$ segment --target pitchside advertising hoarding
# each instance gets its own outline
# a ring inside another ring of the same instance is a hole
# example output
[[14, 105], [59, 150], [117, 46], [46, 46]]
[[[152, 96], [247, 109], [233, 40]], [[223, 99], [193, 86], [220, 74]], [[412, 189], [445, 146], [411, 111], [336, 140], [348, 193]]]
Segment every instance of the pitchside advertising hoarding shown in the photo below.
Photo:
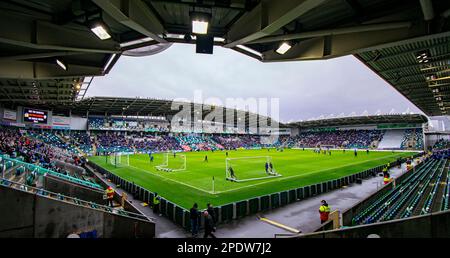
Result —
[[70, 117], [58, 116], [54, 116], [56, 115], [52, 116], [52, 127], [55, 129], [69, 129], [70, 127], [71, 120]]
[[35, 109], [28, 108], [24, 108], [23, 111], [23, 121], [25, 122], [39, 124], [47, 124], [48, 118], [48, 111], [39, 110]]
[[4, 109], [3, 118], [4, 119], [13, 121], [17, 121], [17, 112], [13, 110]]

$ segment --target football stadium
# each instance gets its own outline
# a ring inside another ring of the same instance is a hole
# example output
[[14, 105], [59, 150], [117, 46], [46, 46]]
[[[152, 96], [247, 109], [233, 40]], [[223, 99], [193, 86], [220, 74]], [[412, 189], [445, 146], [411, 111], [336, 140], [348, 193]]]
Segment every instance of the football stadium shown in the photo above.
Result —
[[[403, 1], [399, 0], [150, 0], [116, 1], [90, 0], [9, 0], [0, 2], [0, 127], [0, 238], [286, 238], [299, 240], [309, 238], [450, 238], [450, 187], [449, 183], [450, 119], [446, 111], [450, 101], [450, 2], [442, 0]], [[184, 98], [191, 82], [215, 89], [218, 97], [213, 101]], [[231, 71], [253, 74], [245, 87], [239, 81], [247, 78], [234, 72], [230, 75], [214, 66], [221, 56], [230, 60]], [[174, 59], [185, 68], [149, 62], [149, 67], [135, 63], [149, 58]], [[373, 101], [378, 109], [406, 103], [408, 111], [370, 112]], [[336, 60], [351, 60], [356, 68], [326, 66]], [[301, 63], [307, 72], [290, 74], [286, 66]], [[347, 114], [347, 102], [340, 101], [339, 95], [349, 95], [351, 109], [367, 111]], [[340, 115], [319, 115], [316, 104]], [[275, 101], [279, 93], [293, 98], [292, 102]], [[223, 100], [232, 94], [239, 100], [235, 106]], [[315, 82], [295, 91], [305, 77]], [[276, 72], [276, 80], [264, 82], [268, 71]], [[301, 111], [318, 117], [296, 119]], [[318, 87], [326, 77], [330, 79], [324, 89]], [[189, 61], [200, 56], [205, 65]], [[314, 67], [314, 76], [308, 77], [308, 67]], [[248, 97], [244, 90], [255, 93], [255, 98]], [[381, 88], [371, 89], [374, 79]], [[380, 91], [388, 92], [375, 101]], [[357, 69], [365, 70], [361, 80]], [[158, 92], [171, 92], [170, 98]], [[157, 74], [148, 79], [146, 72]], [[266, 94], [267, 84], [272, 93]]]

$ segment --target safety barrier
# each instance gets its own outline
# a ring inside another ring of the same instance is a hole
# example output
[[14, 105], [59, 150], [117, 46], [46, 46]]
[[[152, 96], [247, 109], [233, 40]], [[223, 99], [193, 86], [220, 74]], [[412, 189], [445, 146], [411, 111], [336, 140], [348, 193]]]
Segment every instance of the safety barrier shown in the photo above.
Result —
[[19, 158], [15, 159], [11, 158], [7, 155], [1, 155], [0, 153], [1, 161], [6, 170], [14, 166], [20, 165], [23, 169], [27, 169], [29, 171], [33, 171], [40, 175], [48, 174], [49, 175], [65, 180], [85, 186], [101, 190], [103, 189], [99, 184], [88, 181], [71, 176], [62, 174], [30, 163], [24, 162], [23, 158]]
[[[374, 176], [381, 172], [385, 165], [382, 165], [354, 174], [344, 177], [315, 184], [287, 190], [240, 201], [226, 204], [220, 206], [215, 208], [217, 223], [226, 223], [236, 219], [260, 212], [284, 206], [291, 203], [299, 201], [321, 194], [332, 191], [356, 182], [359, 179], [363, 179]], [[134, 198], [148, 203], [152, 203], [154, 193], [149, 190], [133, 184], [101, 167], [94, 163], [88, 162], [90, 166], [101, 173], [106, 175], [114, 184], [118, 185], [127, 192], [135, 194]], [[190, 211], [168, 200], [161, 196], [160, 207], [161, 214], [168, 218], [185, 229], [190, 231]], [[391, 167], [398, 166], [397, 161], [391, 163]], [[414, 157], [421, 155], [417, 153]], [[199, 225], [203, 225], [202, 221]], [[404, 160], [399, 161], [404, 163]]]

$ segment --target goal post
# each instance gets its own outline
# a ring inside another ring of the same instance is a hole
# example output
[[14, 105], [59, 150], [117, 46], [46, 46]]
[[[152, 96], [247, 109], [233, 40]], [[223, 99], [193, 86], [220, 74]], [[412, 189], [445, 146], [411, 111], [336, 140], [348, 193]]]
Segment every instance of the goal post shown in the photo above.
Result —
[[177, 153], [174, 156], [172, 152], [171, 154], [167, 152], [162, 154], [162, 164], [158, 165], [154, 167], [159, 171], [170, 172], [182, 171], [186, 170], [186, 155]]
[[225, 172], [226, 180], [237, 182], [242, 182], [258, 180], [262, 180], [281, 176], [275, 167], [272, 161], [272, 157], [268, 156], [256, 156], [254, 157], [250, 157], [228, 158], [225, 159]]
[[117, 153], [111, 153], [109, 156], [109, 163], [114, 166], [116, 167], [120, 167], [129, 166], [129, 154]]
[[320, 149], [322, 150], [326, 150], [331, 149], [329, 150], [333, 149], [337, 149], [336, 146], [337, 145], [320, 145]]

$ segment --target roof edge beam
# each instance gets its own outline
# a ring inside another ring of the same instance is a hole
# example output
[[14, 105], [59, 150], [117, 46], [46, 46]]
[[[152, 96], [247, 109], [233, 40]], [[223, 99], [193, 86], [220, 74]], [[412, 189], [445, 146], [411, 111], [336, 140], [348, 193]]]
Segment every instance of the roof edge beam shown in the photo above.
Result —
[[278, 0], [276, 1], [263, 1], [250, 11], [251, 12], [245, 14], [233, 24], [227, 34], [227, 43], [224, 47], [232, 48], [258, 39], [272, 34], [304, 14], [326, 2], [328, 0]]
[[164, 34], [164, 26], [160, 22], [156, 15], [149, 9], [143, 1], [139, 0], [116, 0], [112, 1], [108, 0], [91, 0], [105, 12], [120, 23], [136, 31], [161, 43], [166, 43], [168, 42], [158, 35]]
[[374, 31], [395, 29], [408, 28], [412, 26], [412, 22], [395, 22], [393, 23], [389, 23], [371, 24], [351, 27], [339, 28], [327, 30], [323, 30], [306, 32], [269, 37], [263, 38], [250, 42], [251, 44], [258, 43], [266, 43], [280, 41], [284, 41], [298, 39], [305, 39], [319, 37], [356, 33]]

